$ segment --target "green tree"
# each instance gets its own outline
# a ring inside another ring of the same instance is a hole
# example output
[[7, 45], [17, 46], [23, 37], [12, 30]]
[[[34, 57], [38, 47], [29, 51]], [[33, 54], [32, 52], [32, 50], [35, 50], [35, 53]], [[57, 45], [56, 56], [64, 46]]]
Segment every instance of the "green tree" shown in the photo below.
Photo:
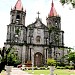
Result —
[[72, 61], [75, 65], [75, 52], [72, 52], [68, 54], [68, 61]]
[[[70, 51], [69, 54], [64, 56], [64, 58], [66, 58], [68, 60], [69, 64], [70, 66], [70, 64], [74, 66], [74, 70], [75, 68], [75, 52]], [[71, 62], [72, 62], [72, 63], [71, 64]]]
[[60, 0], [60, 1], [62, 4], [63, 5], [66, 3], [71, 3], [74, 9], [75, 7], [75, 0]]
[[16, 50], [15, 49], [11, 47], [7, 49], [6, 49], [4, 46], [2, 50], [0, 50], [1, 61], [0, 64], [0, 72], [4, 69], [5, 65], [13, 66], [17, 65], [21, 63], [18, 57], [15, 53]]
[[7, 65], [12, 66], [17, 65], [21, 63], [18, 57], [15, 52], [16, 50], [13, 48], [12, 47], [10, 52], [8, 52], [8, 53], [5, 57], [7, 58], [5, 58], [7, 61]]

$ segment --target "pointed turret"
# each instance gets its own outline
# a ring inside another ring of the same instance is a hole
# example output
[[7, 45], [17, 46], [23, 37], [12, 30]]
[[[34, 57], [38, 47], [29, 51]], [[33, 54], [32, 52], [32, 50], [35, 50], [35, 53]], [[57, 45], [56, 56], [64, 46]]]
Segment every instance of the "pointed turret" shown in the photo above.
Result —
[[52, 0], [50, 13], [49, 14], [48, 16], [50, 17], [53, 16], [57, 16], [58, 15], [54, 7], [54, 5], [53, 0]]
[[17, 10], [22, 11], [23, 9], [22, 3], [21, 0], [18, 0], [13, 9], [13, 10]]

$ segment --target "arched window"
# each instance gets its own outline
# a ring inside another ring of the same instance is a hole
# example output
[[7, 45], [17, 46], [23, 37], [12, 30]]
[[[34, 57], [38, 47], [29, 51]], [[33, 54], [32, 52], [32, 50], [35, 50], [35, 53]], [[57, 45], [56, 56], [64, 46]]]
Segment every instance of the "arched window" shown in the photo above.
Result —
[[20, 19], [20, 15], [18, 15], [17, 14], [16, 19]]
[[36, 40], [39, 44], [40, 40], [40, 36], [37, 36], [36, 39]]
[[19, 24], [20, 22], [20, 15], [17, 15], [16, 18], [16, 23]]

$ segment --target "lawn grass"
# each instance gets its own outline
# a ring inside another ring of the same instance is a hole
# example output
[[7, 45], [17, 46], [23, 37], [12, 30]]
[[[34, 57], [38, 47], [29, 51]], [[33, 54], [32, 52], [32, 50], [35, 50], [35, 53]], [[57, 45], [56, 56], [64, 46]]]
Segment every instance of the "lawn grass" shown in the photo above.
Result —
[[[75, 75], [75, 70], [62, 69], [56, 69], [54, 72], [54, 74], [61, 75], [71, 75], [71, 74]], [[48, 70], [34, 70], [34, 71], [33, 75], [41, 75], [39, 74], [49, 75], [50, 73], [50, 71]], [[24, 70], [27, 72], [31, 74], [32, 74], [32, 70]], [[2, 71], [0, 74], [1, 75], [6, 75], [5, 71]]]
[[[75, 70], [62, 69], [56, 69], [54, 72], [54, 74], [61, 75], [71, 75], [71, 74], [75, 75]], [[39, 74], [49, 75], [50, 73], [50, 71], [48, 70], [34, 70], [34, 71], [33, 75], [41, 75]], [[26, 72], [30, 73], [31, 74], [32, 74], [32, 70], [26, 70]]]

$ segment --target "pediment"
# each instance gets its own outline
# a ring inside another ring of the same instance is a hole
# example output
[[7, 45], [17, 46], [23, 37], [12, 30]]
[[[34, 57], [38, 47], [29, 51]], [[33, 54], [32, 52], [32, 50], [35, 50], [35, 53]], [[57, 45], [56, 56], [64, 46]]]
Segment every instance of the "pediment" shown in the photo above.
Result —
[[48, 29], [48, 27], [44, 24], [42, 22], [40, 18], [37, 18], [35, 22], [27, 26], [27, 28], [33, 28], [31, 29], [35, 28]]

